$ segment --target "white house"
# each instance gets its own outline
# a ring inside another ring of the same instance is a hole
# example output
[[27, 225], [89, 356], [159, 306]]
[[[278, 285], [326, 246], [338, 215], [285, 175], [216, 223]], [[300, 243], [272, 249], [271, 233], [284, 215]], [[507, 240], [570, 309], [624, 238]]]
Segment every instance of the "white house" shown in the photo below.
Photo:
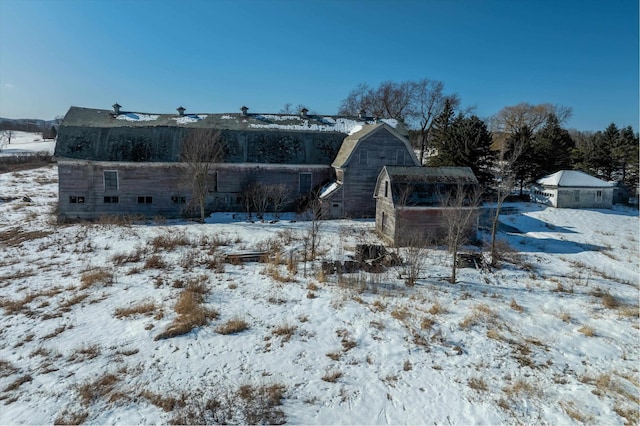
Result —
[[602, 180], [580, 171], [566, 170], [562, 170], [544, 177], [538, 180], [536, 185], [531, 186], [531, 200], [539, 203], [561, 208], [611, 208], [612, 204], [614, 188], [614, 184]]

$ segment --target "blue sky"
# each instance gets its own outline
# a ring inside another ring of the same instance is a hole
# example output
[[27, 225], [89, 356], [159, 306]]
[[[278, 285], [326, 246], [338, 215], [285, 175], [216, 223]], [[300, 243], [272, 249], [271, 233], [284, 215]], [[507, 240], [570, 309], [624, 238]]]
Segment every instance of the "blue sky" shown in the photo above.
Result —
[[639, 130], [638, 0], [399, 0], [395, 1], [369, 0], [281, 1], [131, 0], [0, 0], [0, 116], [15, 118], [33, 117], [49, 119], [65, 113], [70, 105], [109, 109], [116, 100], [128, 111], [171, 113], [181, 104], [190, 112], [236, 112], [245, 104], [254, 112], [278, 112], [286, 103], [303, 104], [319, 114], [335, 114], [342, 99], [361, 82], [374, 86], [385, 80], [401, 81], [427, 78], [444, 81], [446, 91], [458, 93], [465, 107], [473, 106], [480, 118], [487, 118], [505, 107], [522, 102], [558, 104], [573, 107], [573, 116], [565, 126], [582, 130], [602, 130], [611, 122]]

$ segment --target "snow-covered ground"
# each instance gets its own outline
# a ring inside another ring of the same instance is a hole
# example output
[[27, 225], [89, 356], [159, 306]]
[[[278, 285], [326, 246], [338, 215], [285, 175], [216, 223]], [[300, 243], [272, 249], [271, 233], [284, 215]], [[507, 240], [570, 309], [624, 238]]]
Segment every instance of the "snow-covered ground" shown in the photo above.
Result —
[[[415, 287], [407, 287], [399, 277], [404, 267], [396, 267], [379, 274], [364, 273], [321, 276], [318, 262], [305, 264], [300, 257], [311, 223], [291, 216], [276, 223], [248, 222], [244, 215], [215, 214], [204, 225], [184, 221], [134, 224], [105, 221], [94, 224], [56, 225], [57, 168], [49, 167], [0, 175], [0, 197], [20, 197], [0, 205], [0, 424], [30, 424], [86, 422], [104, 424], [167, 423], [186, 419], [214, 422], [211, 409], [202, 417], [183, 417], [214, 397], [236, 410], [226, 421], [252, 422], [246, 413], [248, 390], [282, 384], [282, 413], [291, 424], [571, 424], [638, 424], [640, 389], [638, 211], [626, 210], [565, 210], [524, 203], [512, 204], [519, 212], [500, 219], [518, 232], [499, 235], [514, 250], [498, 270], [461, 269], [455, 285], [449, 284], [450, 259], [445, 249], [423, 252], [424, 266]], [[348, 259], [358, 243], [376, 243], [373, 221], [322, 221], [319, 259]], [[154, 340], [176, 320], [189, 281], [203, 283], [204, 307], [219, 314], [185, 335]], [[233, 264], [220, 262], [221, 254], [279, 246], [271, 252], [295, 253], [291, 262], [285, 253], [280, 262]], [[230, 334], [221, 333], [230, 320], [246, 323], [246, 329]]]
[[13, 155], [20, 155], [44, 152], [53, 155], [55, 147], [55, 140], [51, 139], [43, 140], [41, 133], [37, 133], [17, 131], [12, 131], [11, 142], [6, 145], [4, 145], [0, 151], [0, 156]]

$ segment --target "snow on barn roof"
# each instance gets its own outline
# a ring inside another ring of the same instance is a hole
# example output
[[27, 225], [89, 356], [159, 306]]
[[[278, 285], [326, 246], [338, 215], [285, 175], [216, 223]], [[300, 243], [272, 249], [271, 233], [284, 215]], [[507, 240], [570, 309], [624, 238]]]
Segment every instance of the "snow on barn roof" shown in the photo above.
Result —
[[610, 183], [592, 176], [584, 172], [571, 170], [562, 170], [544, 177], [537, 181], [538, 184], [547, 186], [568, 187], [611, 187], [614, 185]]
[[[103, 127], [170, 127], [213, 128], [227, 130], [270, 130], [316, 132], [335, 132], [347, 134], [352, 134], [362, 129], [365, 124], [376, 124], [375, 119], [360, 119], [356, 117], [350, 117], [323, 115], [268, 114], [238, 113], [208, 114], [154, 114], [125, 111], [115, 111], [76, 107], [71, 106], [63, 121], [62, 126]], [[396, 119], [383, 119], [382, 121], [406, 136], [406, 131]]]

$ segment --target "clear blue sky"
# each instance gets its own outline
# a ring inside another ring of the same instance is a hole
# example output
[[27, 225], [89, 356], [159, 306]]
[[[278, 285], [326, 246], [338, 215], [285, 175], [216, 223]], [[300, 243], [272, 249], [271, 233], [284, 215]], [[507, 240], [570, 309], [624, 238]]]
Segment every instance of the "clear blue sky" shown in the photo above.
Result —
[[446, 91], [459, 93], [464, 107], [475, 106], [475, 113], [485, 119], [505, 107], [522, 102], [559, 104], [572, 107], [575, 114], [565, 126], [582, 130], [602, 130], [611, 122], [639, 130], [638, 0], [396, 0], [254, 1], [86, 0], [0, 0], [0, 116], [14, 118], [36, 117], [48, 119], [64, 114], [71, 105], [109, 109], [117, 100], [127, 111], [171, 113], [181, 104], [190, 112], [236, 112], [245, 104], [254, 112], [277, 112], [287, 103], [304, 104], [319, 114], [335, 114], [342, 99], [360, 82], [375, 86], [385, 80], [400, 81], [427, 78], [444, 81]]

